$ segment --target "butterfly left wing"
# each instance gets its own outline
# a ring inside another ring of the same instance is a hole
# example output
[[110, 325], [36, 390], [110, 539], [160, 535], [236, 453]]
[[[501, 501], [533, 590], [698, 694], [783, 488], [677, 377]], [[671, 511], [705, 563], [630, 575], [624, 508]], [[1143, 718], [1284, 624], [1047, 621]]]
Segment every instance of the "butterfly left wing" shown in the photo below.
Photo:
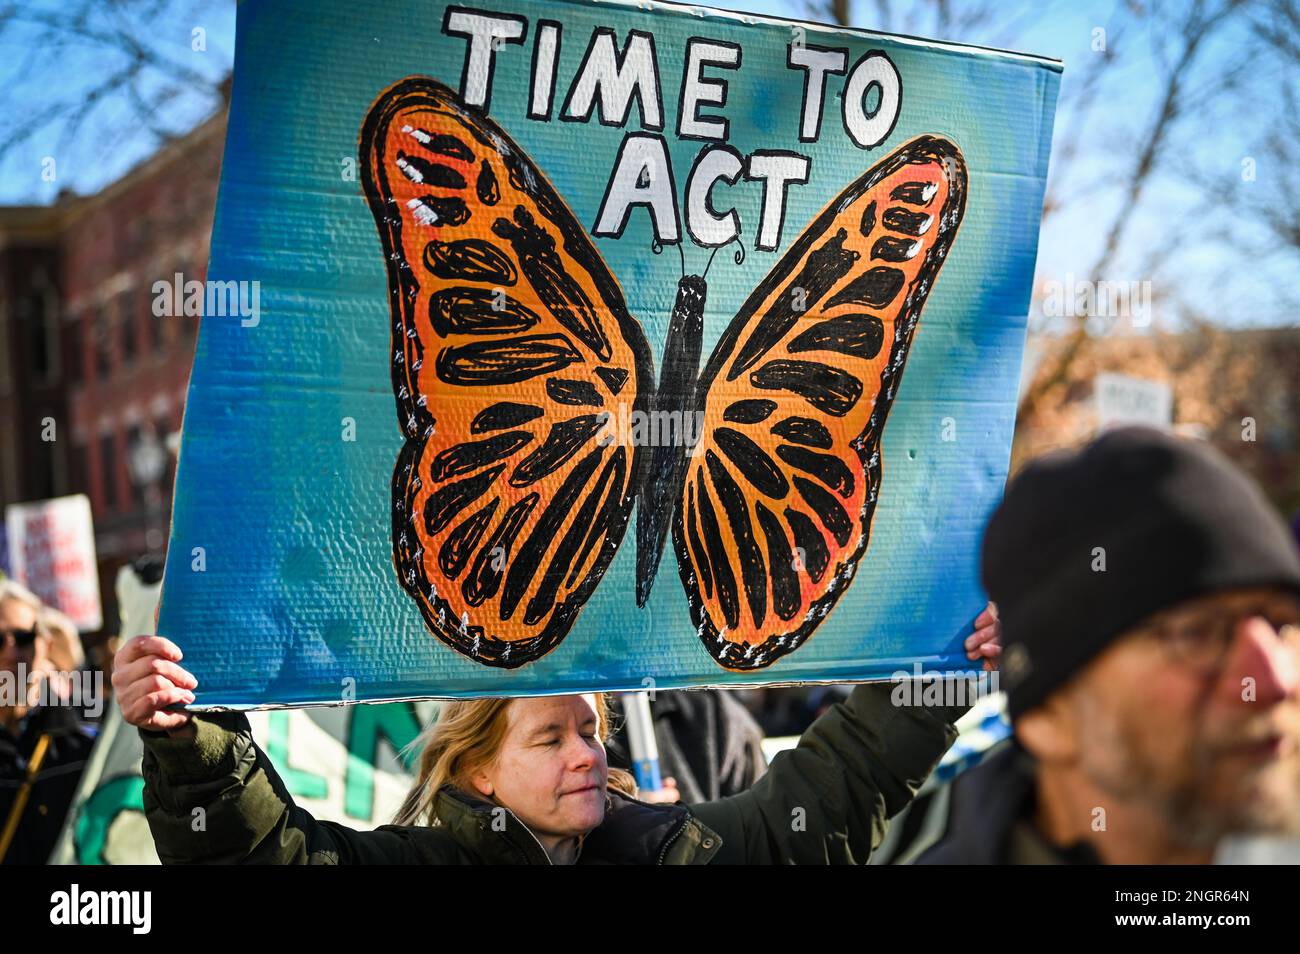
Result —
[[435, 636], [471, 660], [510, 669], [540, 658], [560, 643], [600, 581], [623, 536], [644, 465], [645, 452], [601, 423], [644, 410], [654, 388], [649, 347], [618, 286], [580, 222], [532, 160], [491, 117], [466, 109], [453, 89], [418, 75], [389, 87], [370, 108], [362, 129], [363, 186], [383, 244], [389, 284], [391, 377], [404, 444], [393, 473], [393, 556], [398, 578]]
[[959, 149], [944, 138], [925, 136], [909, 141], [854, 182], [816, 217], [747, 300], [720, 340], [697, 382], [696, 410], [703, 415], [702, 437], [693, 450], [673, 519], [674, 546], [697, 632], [716, 661], [732, 670], [759, 670], [802, 645], [846, 589], [866, 548], [882, 474], [881, 434], [899, 383], [923, 305], [957, 232], [966, 204], [966, 168]]

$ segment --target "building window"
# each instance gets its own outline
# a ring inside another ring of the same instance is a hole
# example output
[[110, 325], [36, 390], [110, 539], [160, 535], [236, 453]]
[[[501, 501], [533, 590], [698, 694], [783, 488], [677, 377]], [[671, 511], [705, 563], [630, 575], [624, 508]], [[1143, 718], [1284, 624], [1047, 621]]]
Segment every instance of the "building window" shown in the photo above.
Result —
[[111, 372], [112, 330], [112, 321], [111, 314], [107, 307], [101, 305], [95, 312], [94, 336], [95, 334], [96, 376], [99, 380], [107, 380]]
[[[176, 317], [169, 317], [165, 312], [175, 306], [169, 303], [162, 316], [155, 315], [153, 308], [153, 300], [151, 296], [149, 308], [150, 323], [154, 349], [157, 356], [165, 353], [167, 341], [167, 323], [181, 320]], [[168, 274], [166, 281], [167, 289], [161, 294], [172, 295], [171, 287], [175, 279], [173, 274]]]
[[122, 351], [124, 364], [129, 364], [134, 361], [138, 347], [138, 341], [136, 333], [136, 317], [132, 306], [134, 298], [132, 292], [124, 292], [118, 296], [117, 303], [118, 320], [121, 328]]
[[82, 312], [78, 320], [77, 348], [81, 357], [84, 381], [90, 383], [96, 381], [97, 349], [97, 318], [95, 312], [87, 309]]
[[102, 477], [103, 507], [105, 512], [112, 512], [117, 510], [118, 493], [118, 463], [114, 438], [112, 432], [108, 432], [100, 436], [99, 444], [100, 469]]
[[[56, 496], [55, 490], [58, 483], [56, 454], [61, 450], [61, 443], [57, 440], [34, 445], [35, 452], [31, 454], [27, 464], [28, 482], [26, 496], [36, 499], [48, 499]], [[47, 406], [33, 409], [36, 413], [38, 422], [48, 418], [54, 420], [57, 416], [53, 409]]]
[[55, 349], [56, 338], [51, 334], [54, 329], [46, 308], [45, 296], [39, 292], [34, 292], [19, 301], [17, 310], [20, 323], [28, 328], [29, 364], [37, 381], [46, 384], [53, 383], [57, 372]]
[[147, 285], [142, 285], [135, 292], [135, 304], [137, 319], [137, 326], [141, 331], [138, 343], [138, 347], [141, 354], [147, 353], [151, 347], [150, 337], [157, 338], [157, 332], [152, 323], [153, 314], [152, 310], [153, 300], [151, 292]]
[[70, 493], [91, 493], [90, 478], [88, 467], [88, 448], [85, 442], [76, 442], [73, 447], [70, 478], [71, 484]]
[[66, 384], [70, 386], [79, 384], [83, 379], [82, 337], [80, 331], [82, 327], [79, 315], [66, 315], [62, 327], [63, 343], [62, 352], [67, 364], [65, 379]]

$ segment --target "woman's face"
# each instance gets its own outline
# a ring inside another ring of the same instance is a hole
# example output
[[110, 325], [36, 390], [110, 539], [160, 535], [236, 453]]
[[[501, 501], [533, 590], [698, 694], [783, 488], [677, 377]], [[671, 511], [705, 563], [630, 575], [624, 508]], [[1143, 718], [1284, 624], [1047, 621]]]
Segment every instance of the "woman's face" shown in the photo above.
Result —
[[543, 841], [583, 836], [595, 828], [603, 821], [608, 770], [605, 749], [599, 738], [595, 700], [591, 694], [512, 700], [507, 710], [508, 728], [496, 761], [473, 774], [472, 781], [479, 792], [509, 809]]

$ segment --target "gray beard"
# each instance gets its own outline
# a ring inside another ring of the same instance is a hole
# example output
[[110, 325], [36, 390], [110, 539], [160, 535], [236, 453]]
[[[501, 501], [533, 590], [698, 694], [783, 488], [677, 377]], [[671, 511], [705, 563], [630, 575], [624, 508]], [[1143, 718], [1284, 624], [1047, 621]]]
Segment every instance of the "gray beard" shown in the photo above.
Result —
[[1228, 834], [1300, 834], [1300, 772], [1291, 790], [1296, 794], [1284, 804], [1264, 807], [1243, 788], [1239, 796], [1222, 801], [1214, 799], [1214, 757], [1202, 747], [1195, 748], [1191, 770], [1171, 786], [1118, 721], [1097, 708], [1087, 714], [1098, 749], [1108, 755], [1082, 765], [1084, 773], [1103, 791], [1120, 799], [1142, 804], [1164, 821], [1171, 839], [1180, 846], [1196, 850], [1212, 849]]

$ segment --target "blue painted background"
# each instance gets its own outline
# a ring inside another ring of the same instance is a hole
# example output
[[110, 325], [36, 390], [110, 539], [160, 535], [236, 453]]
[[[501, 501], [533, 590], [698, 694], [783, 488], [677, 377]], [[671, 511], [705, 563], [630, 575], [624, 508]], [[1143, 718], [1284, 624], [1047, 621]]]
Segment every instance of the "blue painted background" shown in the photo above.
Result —
[[[403, 76], [422, 73], [457, 87], [468, 42], [440, 33], [446, 3], [417, 0], [380, 4], [247, 0], [239, 8], [234, 89], [208, 278], [261, 282], [261, 321], [251, 328], [228, 316], [204, 318], [189, 390], [159, 631], [180, 643], [199, 682], [198, 705], [238, 706], [435, 696], [527, 694], [641, 687], [651, 677], [659, 688], [885, 678], [898, 669], [968, 667], [960, 644], [985, 600], [978, 582], [978, 538], [1005, 480], [1059, 74], [1055, 62], [853, 31], [807, 27], [808, 44], [849, 47], [849, 65], [868, 49], [885, 49], [903, 77], [902, 115], [888, 140], [869, 152], [852, 145], [839, 118], [844, 77], [829, 76], [820, 143], [796, 142], [804, 72], [785, 67], [792, 24], [679, 8], [563, 0], [490, 2], [485, 9], [528, 17], [526, 42], [498, 52], [490, 112], [535, 160], [590, 229], [622, 135], [640, 128], [635, 107], [627, 128], [526, 120], [534, 21], [544, 16], [564, 23], [556, 112], [595, 25], [652, 30], [659, 56], [665, 123], [679, 194], [701, 143], [674, 139], [686, 37], [696, 35], [743, 44], [740, 71], [710, 70], [730, 83], [729, 106], [703, 110], [731, 119], [731, 144], [745, 155], [757, 148], [794, 148], [812, 156], [810, 184], [790, 188], [781, 250], [768, 254], [752, 249], [763, 189], [756, 182], [717, 187], [739, 210], [748, 257], [737, 267], [725, 249], [710, 270], [704, 355], [748, 294], [815, 212], [865, 169], [915, 134], [941, 133], [961, 146], [971, 175], [965, 219], [924, 311], [884, 437], [884, 479], [868, 548], [852, 585], [807, 645], [764, 671], [741, 675], [720, 669], [694, 635], [669, 545], [649, 606], [635, 609], [633, 529], [565, 641], [547, 657], [513, 672], [487, 668], [460, 656], [429, 634], [391, 569], [390, 476], [401, 442], [389, 380], [387, 284], [380, 246], [355, 167], [359, 125], [378, 92]], [[653, 256], [648, 213], [636, 209], [622, 238], [596, 240], [659, 360], [681, 264], [674, 249]], [[710, 251], [685, 244], [687, 269], [699, 273]], [[955, 421], [956, 441], [940, 439], [946, 417]], [[344, 418], [355, 421], [355, 442], [342, 440]]]

